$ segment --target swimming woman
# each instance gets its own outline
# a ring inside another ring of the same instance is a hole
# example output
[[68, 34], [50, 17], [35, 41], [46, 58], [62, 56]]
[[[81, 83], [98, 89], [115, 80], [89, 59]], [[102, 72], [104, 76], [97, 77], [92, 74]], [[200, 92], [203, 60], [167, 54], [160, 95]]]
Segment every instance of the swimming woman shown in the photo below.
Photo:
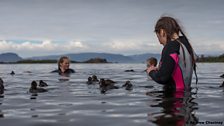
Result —
[[70, 61], [68, 57], [66, 56], [64, 56], [60, 57], [60, 58], [58, 62], [58, 69], [51, 72], [56, 72], [60, 74], [61, 75], [67, 75], [72, 73], [76, 73], [75, 72], [74, 70], [69, 68], [70, 64]]
[[[147, 68], [147, 72], [152, 79], [158, 83], [161, 84], [165, 85], [165, 87], [170, 87], [177, 90], [181, 90], [190, 89], [192, 77], [193, 70], [196, 71], [196, 61], [195, 63], [196, 56], [192, 47], [183, 31], [180, 26], [174, 18], [170, 17], [161, 17], [157, 22], [155, 26], [155, 32], [157, 36], [160, 43], [164, 46], [162, 51], [160, 63], [158, 67], [158, 68], [154, 66], [149, 66], [151, 67]], [[197, 75], [196, 77], [196, 84], [197, 82]], [[182, 34], [182, 36], [179, 35]]]

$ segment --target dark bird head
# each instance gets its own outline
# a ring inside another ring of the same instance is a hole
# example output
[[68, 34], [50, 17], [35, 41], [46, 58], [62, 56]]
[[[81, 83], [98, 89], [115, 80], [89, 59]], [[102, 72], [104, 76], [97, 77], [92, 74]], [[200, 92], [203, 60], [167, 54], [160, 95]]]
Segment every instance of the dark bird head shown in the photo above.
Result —
[[37, 89], [37, 82], [36, 81], [32, 81], [31, 84], [31, 89]]
[[130, 81], [125, 81], [127, 82], [124, 84], [129, 85], [132, 83]]
[[88, 77], [88, 81], [91, 82], [92, 81], [92, 77]]
[[133, 88], [133, 86], [130, 81], [126, 81], [124, 85], [122, 85], [123, 88], [124, 86], [126, 90], [132, 90]]
[[42, 87], [48, 86], [47, 83], [42, 80], [39, 81], [39, 86]]
[[12, 75], [15, 75], [15, 72], [13, 71], [12, 70], [10, 74]]
[[122, 85], [122, 87], [126, 87], [131, 84], [130, 81], [126, 81], [125, 84]]
[[92, 75], [92, 80], [94, 81], [98, 81], [98, 79], [96, 75]]

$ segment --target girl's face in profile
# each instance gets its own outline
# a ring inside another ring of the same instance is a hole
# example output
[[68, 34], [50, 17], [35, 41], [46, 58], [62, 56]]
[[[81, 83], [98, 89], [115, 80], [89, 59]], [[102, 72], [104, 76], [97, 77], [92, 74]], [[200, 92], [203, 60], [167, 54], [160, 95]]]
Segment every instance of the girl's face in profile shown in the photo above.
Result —
[[69, 69], [70, 62], [69, 59], [64, 59], [62, 63], [60, 63], [60, 67], [65, 70]]
[[165, 31], [162, 29], [157, 33], [156, 34], [158, 39], [160, 43], [160, 44], [165, 45], [167, 43], [167, 39]]

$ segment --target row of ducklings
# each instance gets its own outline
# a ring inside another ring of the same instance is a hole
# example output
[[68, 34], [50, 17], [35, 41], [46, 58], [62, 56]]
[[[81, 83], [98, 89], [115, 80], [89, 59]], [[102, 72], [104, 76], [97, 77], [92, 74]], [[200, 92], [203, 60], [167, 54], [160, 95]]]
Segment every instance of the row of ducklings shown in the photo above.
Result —
[[[88, 85], [95, 84], [99, 84], [99, 88], [101, 91], [101, 93], [105, 93], [107, 91], [111, 89], [117, 89], [120, 87], [116, 86], [115, 85], [116, 82], [112, 80], [108, 79], [101, 78], [99, 81], [96, 75], [92, 75], [92, 77], [88, 77], [88, 81], [86, 82]], [[133, 86], [130, 81], [126, 81], [125, 84], [122, 85], [123, 88], [124, 86], [126, 90], [132, 90], [133, 88]]]
[[[102, 93], [105, 93], [107, 90], [112, 89], [116, 89], [120, 88], [118, 87], [113, 84], [117, 83], [109, 79], [106, 79], [106, 80], [102, 78], [101, 80], [100, 78], [100, 82], [98, 79], [96, 75], [92, 75], [94, 76], [88, 78], [87, 84], [93, 84], [97, 82], [98, 82]], [[39, 83], [39, 87], [37, 87], [37, 82], [32, 80], [31, 85], [29, 92], [32, 93], [45, 92], [48, 90], [40, 87], [44, 87], [48, 86], [47, 83], [42, 80], [40, 80]], [[124, 86], [126, 90], [132, 90], [133, 88], [133, 86], [130, 81], [126, 81], [125, 84], [122, 85], [123, 88]], [[0, 94], [3, 94], [5, 89], [4, 88], [4, 82], [1, 77], [0, 80]], [[223, 83], [218, 87], [224, 87], [224, 80]], [[220, 77], [224, 78], [224, 74], [223, 73]], [[11, 72], [14, 73], [14, 71]]]

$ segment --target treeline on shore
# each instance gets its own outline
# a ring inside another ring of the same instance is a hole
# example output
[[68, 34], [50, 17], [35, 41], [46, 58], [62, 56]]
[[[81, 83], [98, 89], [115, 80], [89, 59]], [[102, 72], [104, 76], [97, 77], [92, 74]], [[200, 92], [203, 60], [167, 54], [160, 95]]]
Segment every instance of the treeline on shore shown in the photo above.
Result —
[[199, 58], [198, 56], [197, 62], [224, 62], [224, 54], [223, 54], [219, 56], [207, 56], [201, 55]]
[[[57, 63], [57, 60], [38, 60], [24, 59], [26, 60], [22, 60], [15, 62], [0, 62], [2, 64], [25, 64], [23, 63], [31, 64], [29, 63], [33, 64], [38, 63], [39, 64], [40, 63], [44, 63], [42, 64], [47, 63]], [[90, 59], [82, 62], [76, 61], [71, 61], [71, 63], [109, 63], [106, 59], [100, 58], [92, 58]]]

